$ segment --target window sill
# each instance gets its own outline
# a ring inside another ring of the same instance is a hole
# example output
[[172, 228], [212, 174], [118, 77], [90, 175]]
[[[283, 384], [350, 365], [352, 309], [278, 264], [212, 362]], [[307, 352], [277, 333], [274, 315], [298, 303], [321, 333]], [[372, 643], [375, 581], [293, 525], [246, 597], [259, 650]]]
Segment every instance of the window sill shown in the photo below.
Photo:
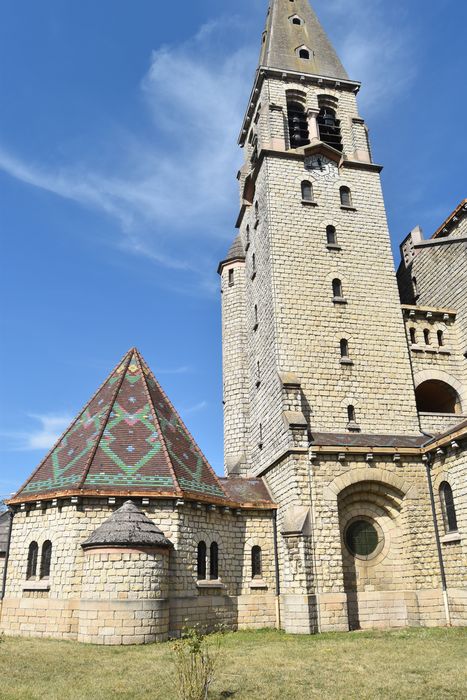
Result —
[[333, 303], [337, 305], [347, 305], [348, 303], [346, 299], [342, 297], [334, 297], [333, 299]]
[[439, 354], [446, 355], [451, 355], [451, 351], [447, 349], [439, 348], [438, 351]]
[[265, 580], [259, 579], [252, 579], [249, 584], [250, 589], [261, 589], [266, 590], [268, 589], [268, 585]]
[[226, 589], [225, 584], [219, 579], [215, 580], [198, 580], [196, 583], [197, 588], [202, 589]]
[[354, 362], [349, 358], [343, 358], [340, 360], [340, 364], [346, 366], [353, 366], [354, 364]]
[[361, 429], [359, 425], [353, 422], [351, 422], [347, 424], [347, 430], [351, 432], [356, 432], [360, 433], [361, 431]]
[[433, 354], [437, 354], [437, 349], [435, 348], [427, 347], [426, 349], [425, 347], [425, 352], [428, 353]]
[[355, 207], [346, 205], [341, 205], [341, 209], [343, 210], [356, 212], [358, 210]]
[[48, 580], [39, 580], [37, 581], [31, 580], [23, 583], [22, 588], [23, 591], [50, 591], [50, 584]]
[[455, 532], [450, 532], [440, 538], [441, 543], [445, 544], [446, 543], [460, 543], [461, 541], [461, 536], [459, 532], [457, 531], [453, 531]]
[[317, 202], [311, 200], [307, 200], [303, 199], [301, 201], [302, 205], [314, 207], [316, 207], [318, 206]]
[[333, 251], [341, 251], [342, 249], [342, 247], [340, 245], [336, 244], [327, 244], [326, 247], [328, 250]]

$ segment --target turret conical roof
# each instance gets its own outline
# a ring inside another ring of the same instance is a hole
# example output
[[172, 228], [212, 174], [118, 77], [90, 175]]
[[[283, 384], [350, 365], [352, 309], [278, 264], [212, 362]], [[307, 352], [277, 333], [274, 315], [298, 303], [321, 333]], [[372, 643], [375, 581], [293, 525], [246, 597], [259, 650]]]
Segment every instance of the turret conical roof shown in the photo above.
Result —
[[[346, 80], [348, 76], [336, 52], [319, 21], [308, 0], [271, 0], [260, 58], [260, 66]], [[300, 48], [308, 49], [310, 58], [300, 58]]]
[[11, 503], [65, 495], [119, 495], [190, 496], [215, 502], [225, 500], [225, 493], [217, 477], [166, 395], [138, 351], [134, 348], [129, 351], [66, 431], [48, 455], [13, 499]]
[[83, 548], [102, 546], [114, 547], [119, 546], [171, 547], [171, 542], [164, 535], [162, 531], [129, 499], [123, 506], [114, 512], [111, 517], [95, 530], [89, 538], [82, 544]]

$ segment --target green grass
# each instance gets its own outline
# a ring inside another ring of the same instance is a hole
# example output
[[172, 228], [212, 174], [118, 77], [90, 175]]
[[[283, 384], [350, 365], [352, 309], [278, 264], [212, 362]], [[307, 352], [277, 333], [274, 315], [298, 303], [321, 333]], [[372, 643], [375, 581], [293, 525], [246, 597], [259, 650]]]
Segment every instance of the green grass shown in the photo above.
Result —
[[[212, 700], [231, 698], [235, 700], [300, 700], [315, 698], [322, 700], [381, 699], [467, 699], [467, 629], [410, 629], [401, 631], [291, 636], [276, 631], [242, 632], [224, 635], [223, 656], [211, 695]], [[119, 698], [153, 700], [177, 700], [171, 677], [173, 673], [172, 643], [139, 647], [98, 647], [69, 642], [20, 638], [7, 638], [0, 646], [0, 695], [1, 699], [95, 700]]]

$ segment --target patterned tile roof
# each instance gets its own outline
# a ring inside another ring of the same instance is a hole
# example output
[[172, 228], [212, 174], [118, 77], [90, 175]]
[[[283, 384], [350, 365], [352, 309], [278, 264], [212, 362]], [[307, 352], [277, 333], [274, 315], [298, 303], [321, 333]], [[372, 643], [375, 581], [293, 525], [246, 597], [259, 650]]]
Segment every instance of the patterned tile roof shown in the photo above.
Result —
[[133, 348], [124, 357], [32, 475], [10, 502], [15, 502], [59, 495], [129, 495], [190, 496], [216, 502], [227, 500], [220, 482], [164, 392], [138, 351]]

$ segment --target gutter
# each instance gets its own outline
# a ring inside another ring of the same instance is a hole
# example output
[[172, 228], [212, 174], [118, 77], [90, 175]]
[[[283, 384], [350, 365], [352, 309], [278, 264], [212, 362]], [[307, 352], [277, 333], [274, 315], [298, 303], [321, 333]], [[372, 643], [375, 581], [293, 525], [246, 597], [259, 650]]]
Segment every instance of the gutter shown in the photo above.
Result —
[[433, 462], [431, 455], [427, 455], [426, 470], [430, 499], [433, 521], [436, 542], [441, 578], [443, 599], [445, 612], [446, 622], [448, 626], [451, 626], [451, 618], [447, 588], [447, 583], [443, 556], [439, 532], [433, 488], [431, 473]]
[[9, 526], [7, 544], [6, 553], [4, 567], [0, 600], [4, 599], [6, 588], [9, 557], [10, 548], [12, 535], [14, 512], [9, 508], [9, 517], [10, 521]]
[[276, 612], [276, 628], [281, 630], [281, 617], [280, 604], [281, 592], [280, 581], [279, 560], [278, 547], [277, 524], [277, 509], [273, 513], [273, 529], [274, 551], [275, 573], [275, 590]]

